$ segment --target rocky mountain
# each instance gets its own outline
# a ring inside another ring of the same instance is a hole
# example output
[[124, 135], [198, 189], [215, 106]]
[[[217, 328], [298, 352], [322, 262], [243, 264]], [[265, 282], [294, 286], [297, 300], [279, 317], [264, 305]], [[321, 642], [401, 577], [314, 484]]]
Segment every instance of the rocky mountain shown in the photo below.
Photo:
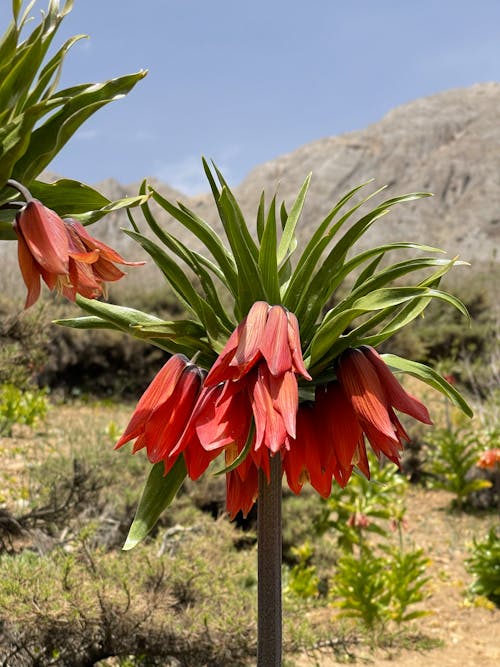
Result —
[[[489, 260], [498, 261], [497, 252], [500, 236], [500, 83], [489, 83], [448, 91], [412, 102], [397, 108], [366, 129], [315, 141], [255, 168], [234, 191], [250, 222], [254, 219], [260, 194], [264, 189], [269, 202], [277, 187], [280, 199], [290, 206], [307, 173], [313, 171], [313, 179], [299, 230], [303, 234], [309, 225], [316, 225], [342, 195], [356, 185], [373, 178], [375, 182], [364, 189], [365, 194], [383, 185], [389, 186], [383, 194], [385, 198], [412, 191], [430, 191], [436, 196], [397, 207], [377, 223], [360, 247], [395, 240], [410, 240], [444, 248], [452, 257], [456, 254], [476, 264]], [[219, 229], [211, 195], [185, 196], [154, 180], [155, 187], [168, 199], [181, 201]], [[103, 191], [113, 197], [137, 193], [137, 185], [125, 187], [111, 180], [100, 184]], [[116, 230], [124, 223], [123, 215], [109, 216], [105, 223], [108, 237], [119, 243]], [[158, 212], [159, 217], [166, 225], [170, 221], [164, 212]]]
[[[307, 174], [313, 171], [313, 178], [303, 215], [298, 228], [299, 237], [306, 235], [307, 227], [317, 225], [342, 195], [355, 186], [370, 179], [375, 180], [362, 191], [366, 194], [385, 184], [389, 187], [369, 204], [411, 191], [430, 191], [436, 196], [396, 207], [379, 221], [358, 245], [358, 249], [395, 240], [413, 241], [446, 249], [449, 256], [459, 255], [472, 263], [473, 267], [483, 268], [488, 261], [498, 262], [497, 252], [500, 240], [500, 83], [485, 83], [462, 89], [455, 89], [414, 101], [393, 110], [379, 121], [362, 130], [318, 140], [256, 167], [234, 191], [252, 228], [261, 191], [265, 190], [268, 203], [278, 187], [279, 203], [282, 199], [290, 206]], [[99, 236], [121, 251], [130, 259], [140, 259], [141, 253], [135, 243], [121, 232], [119, 228], [130, 226], [125, 213], [112, 213], [98, 224]], [[211, 195], [185, 196], [155, 179], [148, 180], [167, 200], [181, 201], [220, 231], [220, 224]], [[96, 186], [111, 199], [137, 194], [139, 183], [125, 186], [109, 178]], [[175, 231], [189, 246], [198, 248], [196, 241], [175, 222]], [[159, 221], [169, 227], [172, 223], [168, 215], [153, 205]], [[151, 276], [158, 275], [151, 266]]]

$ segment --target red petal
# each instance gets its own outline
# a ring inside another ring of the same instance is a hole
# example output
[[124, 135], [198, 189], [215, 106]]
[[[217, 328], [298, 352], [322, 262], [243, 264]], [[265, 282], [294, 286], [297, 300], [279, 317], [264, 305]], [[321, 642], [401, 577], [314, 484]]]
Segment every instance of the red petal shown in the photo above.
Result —
[[264, 302], [256, 302], [252, 306], [247, 316], [243, 322], [239, 334], [238, 345], [229, 366], [237, 366], [239, 373], [238, 377], [248, 372], [261, 356], [260, 349], [260, 344], [262, 343], [269, 305]]
[[258, 472], [257, 467], [253, 466], [249, 469], [249, 473], [246, 480], [243, 483], [235, 470], [226, 474], [226, 508], [232, 521], [240, 510], [246, 517], [256, 501], [258, 494]]
[[196, 438], [193, 438], [183, 453], [185, 459], [188, 475], [192, 480], [196, 480], [205, 472], [212, 460], [213, 460], [221, 453], [222, 449], [214, 450], [209, 452], [204, 449]]
[[292, 368], [292, 358], [288, 340], [288, 321], [285, 309], [280, 306], [272, 306], [269, 311], [260, 343], [260, 350], [266, 361], [269, 369], [272, 375], [277, 376], [281, 375]]
[[399, 444], [388, 414], [388, 400], [375, 369], [360, 350], [349, 350], [341, 356], [337, 374], [343, 389], [358, 418], [370, 424], [386, 437]]
[[92, 269], [94, 274], [101, 280], [107, 282], [113, 282], [118, 280], [125, 276], [126, 274], [115, 266], [115, 265], [99, 256], [97, 261], [93, 264]]
[[115, 250], [109, 246], [91, 236], [83, 225], [79, 222], [75, 220], [70, 220], [66, 224], [71, 226], [75, 232], [80, 238], [86, 247], [92, 250], [98, 250], [101, 257], [112, 262], [127, 265], [144, 265], [145, 261], [133, 262], [128, 262]]
[[68, 272], [68, 240], [63, 220], [53, 211], [47, 208], [37, 200], [30, 201], [17, 217], [17, 222], [27, 243], [29, 250], [38, 264], [48, 272], [58, 274], [64, 274]]
[[256, 428], [256, 437], [255, 448], [258, 449], [263, 443], [274, 453], [280, 450], [284, 443], [287, 433], [281, 414], [274, 408], [273, 401], [269, 384], [269, 372], [266, 365], [263, 363], [258, 366], [257, 372], [250, 391], [252, 403], [252, 407]]
[[201, 377], [196, 367], [188, 364], [183, 371], [168, 401], [152, 413], [145, 426], [145, 432], [148, 457], [151, 462], [155, 463], [172, 455], [175, 447], [185, 429], [194, 406], [200, 389]]
[[294, 314], [288, 311], [287, 310], [288, 330], [288, 343], [292, 354], [293, 366], [293, 370], [307, 379], [310, 380], [312, 379], [304, 365], [302, 354], [298, 320]]
[[286, 430], [291, 438], [295, 438], [296, 432], [296, 418], [298, 407], [298, 386], [295, 374], [291, 371], [285, 373], [280, 377], [269, 376], [268, 381], [274, 409], [280, 413]]
[[28, 308], [36, 302], [39, 298], [41, 289], [40, 280], [40, 268], [30, 251], [20, 231], [15, 224], [14, 228], [18, 237], [18, 261], [22, 276], [28, 291], [24, 308]]
[[318, 394], [318, 420], [325, 424], [325, 434], [330, 439], [337, 459], [341, 468], [347, 471], [352, 470], [352, 463], [356, 448], [362, 437], [362, 430], [353, 408], [343, 392], [341, 385], [337, 382], [332, 382], [327, 387], [326, 392]]
[[235, 379], [239, 377], [238, 369], [229, 368], [230, 363], [238, 346], [240, 336], [244, 326], [244, 321], [237, 326], [230, 336], [225, 346], [214, 364], [210, 370], [206, 378], [204, 383], [206, 387], [211, 387], [227, 380]]
[[391, 371], [375, 349], [369, 346], [364, 346], [360, 349], [374, 367], [388, 397], [391, 403], [396, 409], [409, 415], [422, 422], [430, 425], [432, 423], [426, 406], [417, 399], [405, 391]]
[[153, 411], [163, 404], [171, 396], [180, 377], [188, 361], [184, 355], [176, 354], [171, 357], [157, 374], [141, 397], [137, 405], [130, 421], [125, 431], [117, 443], [115, 449], [120, 447], [127, 442], [136, 437], [143, 431], [146, 423]]

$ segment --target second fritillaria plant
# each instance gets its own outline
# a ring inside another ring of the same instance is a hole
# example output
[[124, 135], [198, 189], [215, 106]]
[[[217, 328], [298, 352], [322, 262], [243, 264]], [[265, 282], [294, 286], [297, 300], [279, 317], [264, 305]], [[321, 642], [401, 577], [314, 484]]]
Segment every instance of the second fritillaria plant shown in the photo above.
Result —
[[[259, 549], [280, 538], [278, 505], [283, 471], [293, 492], [299, 493], [307, 481], [325, 498], [331, 493], [333, 480], [344, 487], [356, 467], [368, 478], [367, 440], [378, 457], [384, 456], [399, 465], [402, 445], [409, 438], [394, 410], [403, 412], [426, 424], [432, 423], [424, 405], [404, 390], [392, 371], [409, 372], [445, 394], [468, 415], [471, 411], [456, 389], [430, 367], [392, 355], [380, 355], [373, 349], [420, 315], [432, 299], [441, 299], [468, 315], [461, 301], [438, 288], [442, 277], [458, 262], [435, 256], [440, 250], [410, 242], [395, 242], [356, 254], [352, 250], [357, 240], [394, 205], [427, 196], [419, 192], [387, 200], [356, 219], [357, 210], [380, 190], [361, 199], [361, 185], [345, 195], [315, 228], [293, 264], [292, 258], [298, 246], [295, 233], [309, 184], [308, 176], [289, 212], [283, 203], [278, 215], [275, 197], [267, 209], [262, 195], [257, 213], [256, 236], [252, 234], [234, 196], [220, 172], [203, 162], [225, 234], [224, 241], [207, 222], [183, 205], [170, 202], [144, 183], [141, 189], [197, 239], [200, 253], [157, 222], [147, 202], [141, 206], [145, 222], [156, 241], [145, 235], [130, 215], [133, 230], [126, 232], [148, 252], [189, 314], [189, 318], [171, 322], [131, 309], [77, 297], [77, 301], [90, 316], [60, 322], [70, 327], [87, 328], [108, 326], [149, 341], [173, 354], [143, 395], [117, 447], [135, 439], [134, 452], [144, 448], [153, 466], [124, 548], [129, 549], [142, 540], [172, 500], [187, 474], [196, 480], [219, 455], [225, 457], [221, 472], [227, 477], [227, 509], [232, 518], [240, 511], [247, 514], [259, 496]], [[267, 608], [259, 604], [259, 665], [280, 665], [279, 626], [260, 621]], [[271, 556], [259, 560], [259, 597], [261, 577], [271, 576], [261, 590], [277, 587], [280, 563], [267, 575], [268, 560], [279, 560], [279, 544]], [[383, 260], [398, 251], [417, 251], [418, 256], [392, 263]], [[400, 286], [400, 279], [416, 272], [427, 274], [412, 286]], [[267, 501], [274, 487], [273, 505]], [[337, 304], [327, 310], [335, 295]], [[345, 297], [336, 297], [340, 286]], [[279, 607], [278, 598], [268, 604]]]

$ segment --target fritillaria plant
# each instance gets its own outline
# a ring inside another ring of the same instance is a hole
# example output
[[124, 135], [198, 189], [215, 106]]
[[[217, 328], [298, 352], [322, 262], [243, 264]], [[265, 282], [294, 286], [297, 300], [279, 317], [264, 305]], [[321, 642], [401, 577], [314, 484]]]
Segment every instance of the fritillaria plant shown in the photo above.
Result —
[[[360, 207], [381, 190], [362, 197], [363, 184], [347, 193], [311, 231], [308, 241], [298, 250], [296, 233], [310, 179], [306, 179], [289, 211], [283, 203], [278, 212], [275, 197], [267, 208], [263, 194], [257, 212], [255, 233], [250, 229], [234, 196], [220, 172], [203, 161], [225, 237], [221, 238], [210, 224], [180, 203], [174, 204], [144, 182], [140, 195], [149, 196], [175, 220], [166, 227], [158, 223], [147, 200], [142, 205], [143, 221], [139, 224], [129, 213], [132, 229], [125, 232], [149, 254], [189, 315], [184, 319], [165, 321], [151, 314], [78, 296], [76, 301], [89, 316], [59, 322], [75, 328], [107, 327], [144, 339], [172, 354], [141, 397], [117, 448], [133, 440], [133, 453], [144, 448], [152, 467], [124, 548], [131, 549], [145, 537], [174, 498], [186, 476], [197, 480], [219, 456], [223, 464], [210, 468], [226, 478], [228, 514], [247, 513], [258, 500], [258, 666], [281, 665], [281, 488], [283, 475], [294, 494], [308, 482], [324, 497], [328, 497], [334, 484], [346, 486], [355, 468], [370, 477], [366, 446], [399, 466], [403, 443], [409, 438], [396, 413], [400, 411], [426, 424], [432, 423], [426, 407], [403, 388], [394, 373], [411, 374], [443, 393], [468, 415], [471, 410], [455, 388], [430, 367], [391, 354], [379, 355], [374, 348], [417, 318], [434, 298], [444, 301], [468, 316], [461, 301], [438, 288], [442, 277], [459, 261], [440, 258], [438, 249], [410, 242], [391, 243], [355, 254], [355, 242], [395, 205], [424, 197], [426, 193], [414, 193], [386, 200], [359, 216]], [[183, 243], [175, 232], [175, 221], [193, 236], [194, 243]], [[418, 256], [389, 262], [398, 251], [413, 252]], [[401, 279], [419, 272], [417, 283], [401, 287]]]

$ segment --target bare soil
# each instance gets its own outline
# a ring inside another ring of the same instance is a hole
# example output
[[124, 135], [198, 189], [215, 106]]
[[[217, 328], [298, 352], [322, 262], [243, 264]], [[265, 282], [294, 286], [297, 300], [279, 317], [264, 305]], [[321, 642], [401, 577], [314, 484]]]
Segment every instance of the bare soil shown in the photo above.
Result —
[[[333, 655], [332, 649], [327, 647], [310, 654], [288, 656], [285, 664], [290, 667], [330, 667], [351, 660], [376, 667], [458, 667], [500, 667], [500, 610], [493, 607], [484, 600], [473, 599], [467, 591], [471, 578], [464, 567], [474, 537], [481, 539], [500, 518], [491, 514], [475, 515], [450, 511], [451, 495], [443, 491], [435, 491], [414, 487], [409, 490], [407, 500], [407, 539], [417, 547], [422, 547], [431, 561], [429, 568], [429, 597], [421, 604], [422, 608], [431, 612], [428, 616], [418, 619], [412, 626], [407, 644], [396, 637], [391, 647], [371, 649], [366, 642], [350, 645], [343, 659]], [[47, 432], [40, 438], [28, 429], [20, 428], [13, 438], [0, 438], [0, 456], [2, 460], [0, 475], [0, 504], [10, 505], [15, 497], [22, 506], [23, 490], [28, 495], [30, 467], [59, 451], [68, 452], [79, 444], [68, 442], [68, 430], [84, 432], [90, 426], [102, 434], [104, 448], [112, 447], [112, 438], [103, 434], [111, 422], [119, 431], [129, 418], [130, 408], [125, 406], [90, 406], [61, 406], [51, 411]], [[333, 609], [322, 609], [322, 625], [333, 616]]]
[[[492, 607], [486, 600], [472, 598], [467, 592], [471, 579], [464, 566], [474, 536], [480, 539], [498, 519], [494, 516], [476, 515], [450, 512], [451, 495], [445, 492], [411, 488], [407, 499], [408, 537], [417, 547], [422, 547], [431, 560], [429, 571], [431, 579], [429, 584], [430, 596], [421, 606], [432, 613], [415, 622], [415, 645], [408, 649], [401, 649], [396, 638], [394, 647], [373, 650], [360, 646], [349, 649], [356, 662], [365, 663], [375, 667], [458, 667], [500, 667], [500, 610]], [[334, 657], [327, 649], [291, 662], [298, 667], [329, 667], [339, 664], [339, 659]], [[435, 648], [425, 650], [426, 638], [440, 644]]]

